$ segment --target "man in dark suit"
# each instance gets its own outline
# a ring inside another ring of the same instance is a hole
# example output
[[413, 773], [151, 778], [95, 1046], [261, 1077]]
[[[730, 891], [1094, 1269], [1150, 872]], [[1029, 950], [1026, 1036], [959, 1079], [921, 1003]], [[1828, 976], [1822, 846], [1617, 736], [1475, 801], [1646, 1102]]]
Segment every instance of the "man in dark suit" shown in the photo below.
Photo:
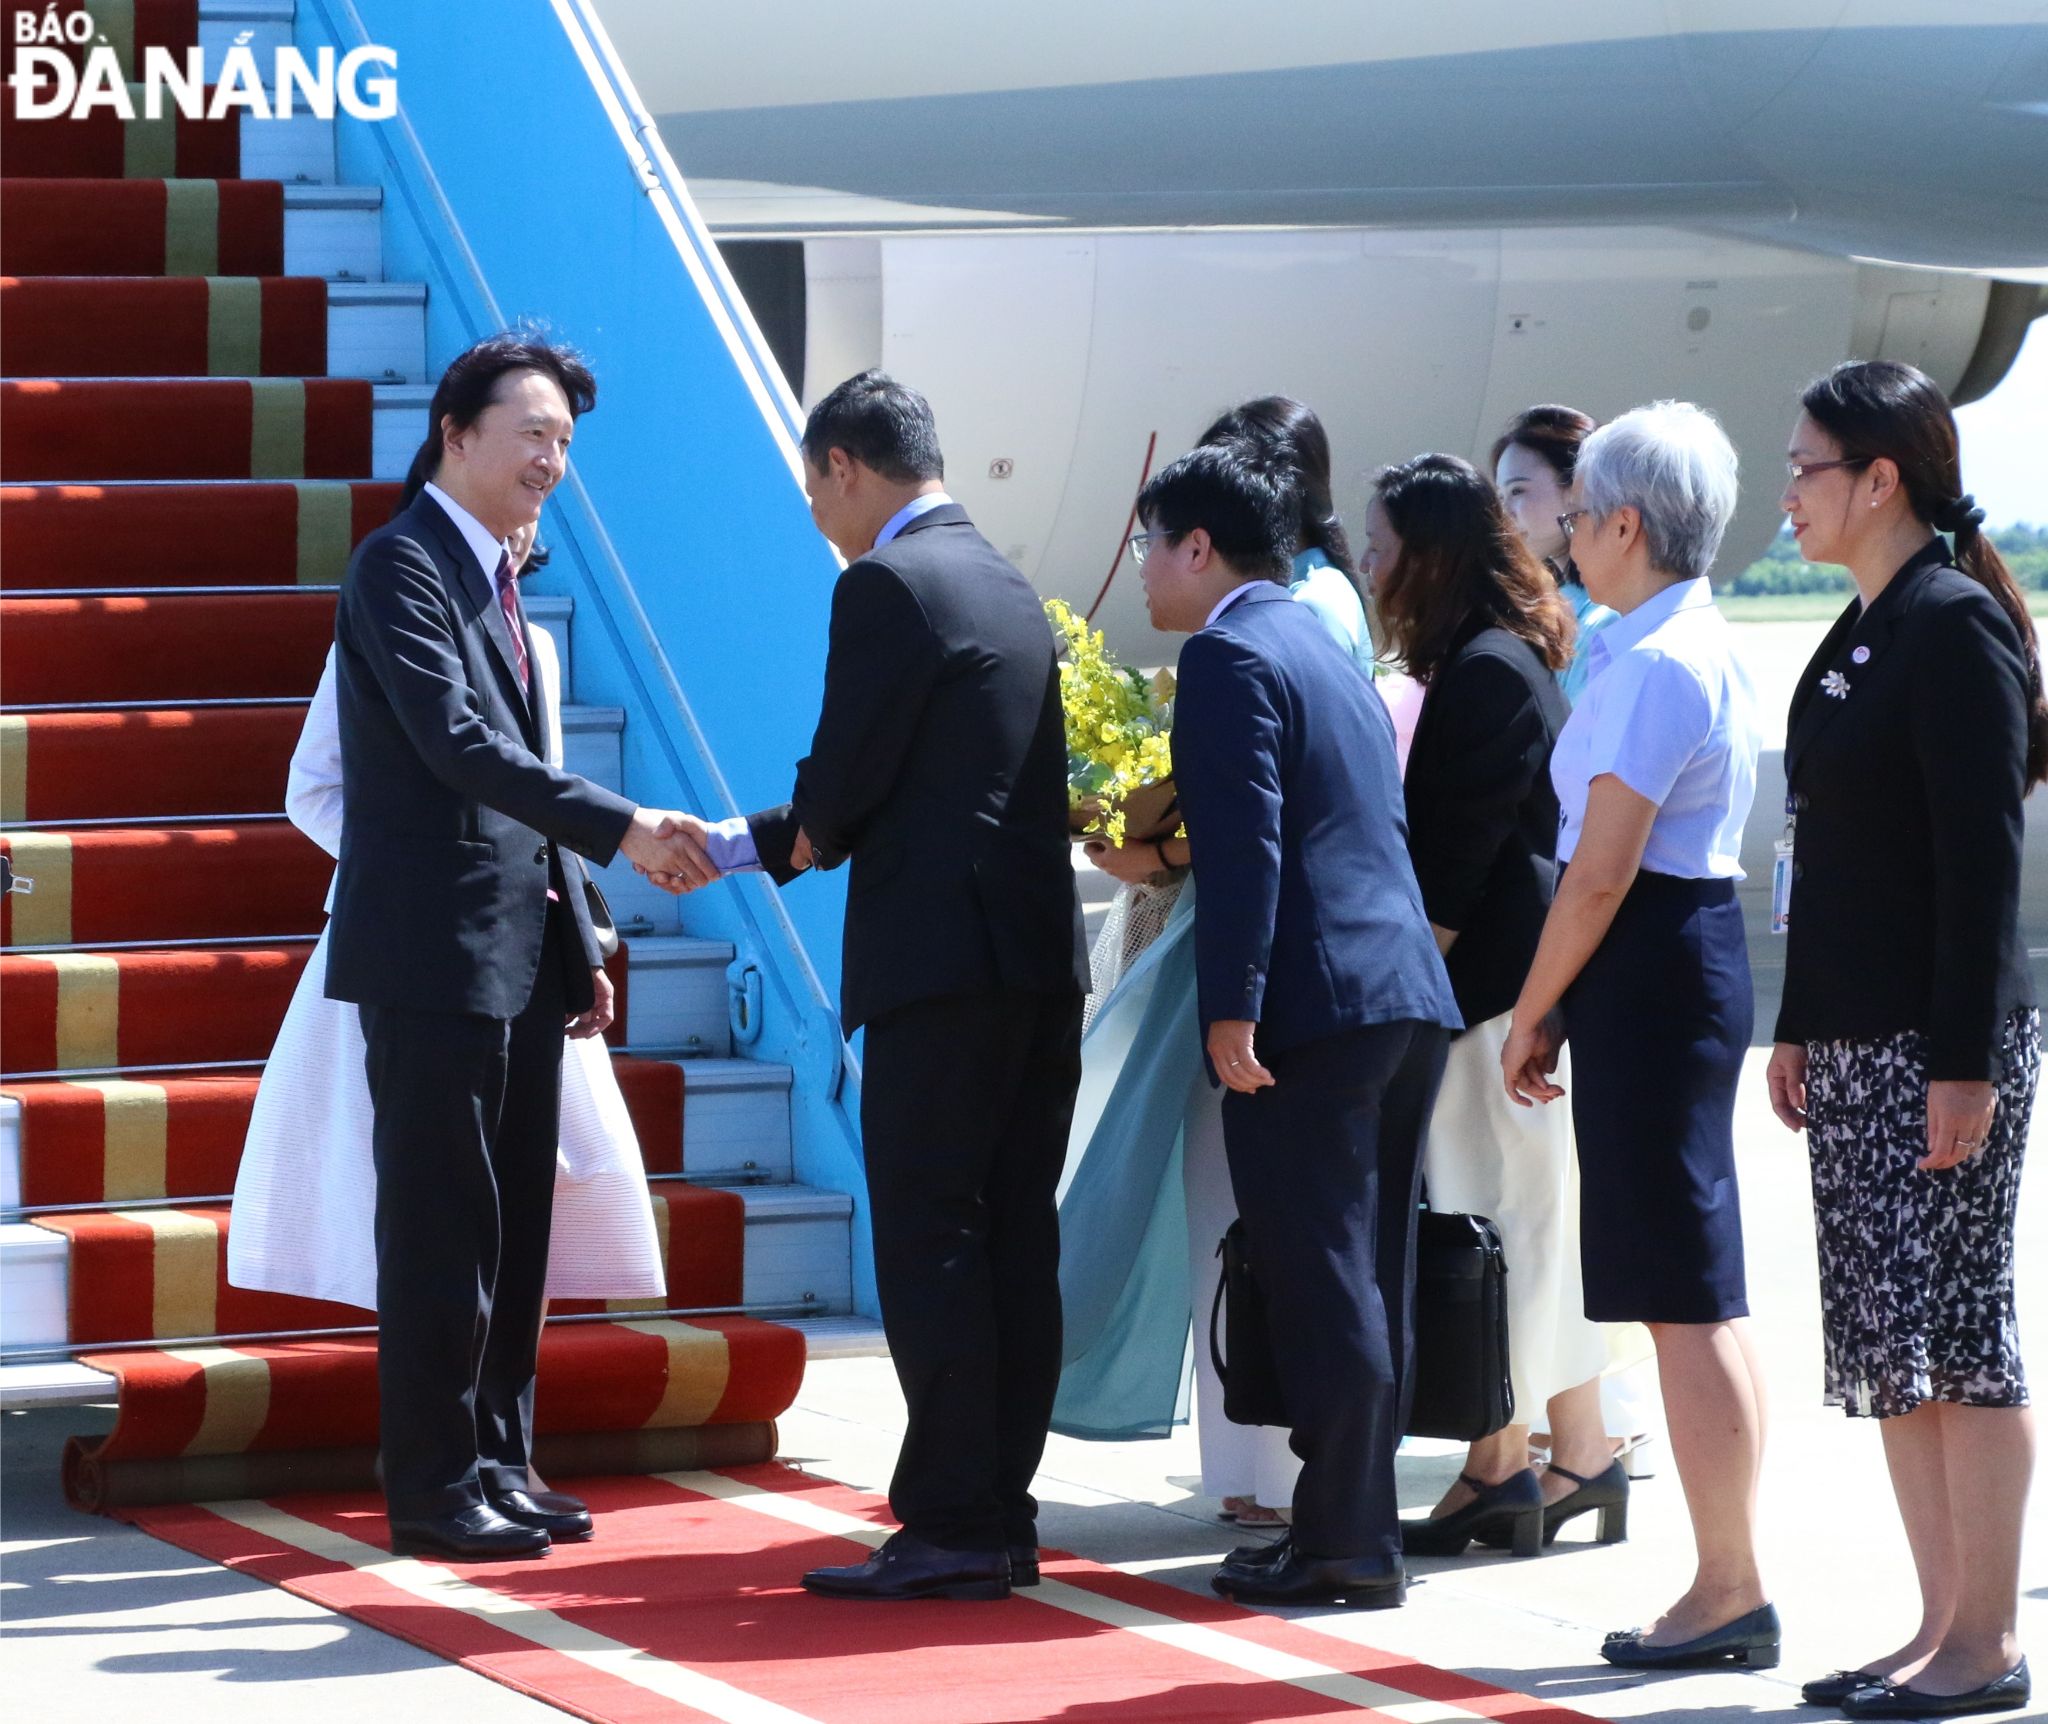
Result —
[[865, 1025], [862, 1125], [882, 1317], [909, 1414], [890, 1499], [903, 1529], [864, 1564], [807, 1574], [812, 1591], [859, 1598], [996, 1597], [1037, 1580], [1036, 1502], [1029, 1491], [1049, 1426], [1061, 1355], [1056, 1194], [1078, 1081], [1081, 1005], [1089, 977], [1067, 827], [1066, 750], [1053, 638], [1037, 595], [943, 492], [943, 462], [925, 399], [875, 371], [844, 382], [812, 410], [802, 443], [813, 519], [850, 563], [834, 589], [822, 713], [789, 803], [712, 832], [711, 859], [726, 869], [758, 863], [781, 885], [808, 868], [852, 864], [844, 933], [842, 1012], [848, 1032]]
[[529, 1472], [533, 1401], [558, 1139], [558, 1090], [564, 1035], [596, 1035], [611, 1021], [611, 996], [585, 902], [582, 854], [603, 863], [618, 851], [673, 878], [701, 880], [695, 851], [667, 817], [546, 764], [545, 718], [506, 538], [532, 521], [562, 472], [575, 418], [594, 403], [594, 382], [571, 353], [509, 334], [482, 342], [455, 360], [435, 393], [430, 434], [415, 463], [421, 494], [356, 550], [338, 603], [335, 662], [346, 815], [330, 927], [326, 994], [360, 1008], [374, 1116], [381, 1460], [394, 1549], [475, 1559], [544, 1552], [552, 1537], [588, 1537], [591, 1517], [575, 1498], [539, 1489]]
[[1288, 1538], [1233, 1555], [1212, 1584], [1242, 1601], [1400, 1604], [1405, 1590], [1393, 1461], [1405, 1419], [1420, 1145], [1458, 1013], [1409, 862], [1393, 728], [1382, 700], [1317, 619], [1286, 590], [1299, 510], [1288, 477], [1253, 448], [1225, 443], [1196, 450], [1151, 479], [1140, 497], [1142, 573], [1154, 626], [1194, 634], [1181, 653], [1173, 741], [1175, 773], [1200, 892], [1195, 931], [1199, 1016], [1213, 1073], [1225, 1087], [1224, 1133], [1234, 1192], [1268, 1306], [1271, 1346], [1302, 1466]]

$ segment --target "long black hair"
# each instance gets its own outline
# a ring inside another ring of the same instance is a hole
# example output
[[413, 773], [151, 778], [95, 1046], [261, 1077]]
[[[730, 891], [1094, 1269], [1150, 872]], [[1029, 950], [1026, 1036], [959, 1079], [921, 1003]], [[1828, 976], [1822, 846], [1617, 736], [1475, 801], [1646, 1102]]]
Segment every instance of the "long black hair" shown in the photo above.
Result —
[[1890, 361], [1849, 361], [1809, 385], [1800, 400], [1805, 413], [1838, 444], [1843, 459], [1863, 464], [1882, 458], [1894, 463], [1914, 515], [1932, 530], [1952, 536], [1955, 565], [1990, 591], [2014, 625], [2025, 655], [2030, 680], [2026, 770], [2028, 787], [2048, 780], [2048, 708], [2035, 629], [2019, 587], [1995, 546], [1981, 533], [1985, 515], [1962, 485], [1958, 431], [1950, 403], [1930, 377], [1911, 365]]
[[1207, 446], [1229, 441], [1247, 441], [1270, 450], [1293, 473], [1299, 498], [1298, 546], [1320, 550], [1349, 580], [1365, 605], [1366, 593], [1333, 498], [1332, 457], [1327, 432], [1315, 411], [1293, 398], [1275, 395], [1247, 401], [1223, 414], [1201, 435], [1200, 445]]

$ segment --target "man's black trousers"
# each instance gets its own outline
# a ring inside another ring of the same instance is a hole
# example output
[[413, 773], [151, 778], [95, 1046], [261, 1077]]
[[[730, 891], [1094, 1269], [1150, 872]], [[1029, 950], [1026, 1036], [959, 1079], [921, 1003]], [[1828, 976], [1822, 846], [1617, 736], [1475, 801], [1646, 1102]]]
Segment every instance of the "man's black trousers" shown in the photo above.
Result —
[[1223, 1125], [1232, 1185], [1265, 1298], [1273, 1355], [1293, 1426], [1291, 1445], [1304, 1464], [1294, 1492], [1293, 1540], [1303, 1554], [1335, 1558], [1400, 1552], [1394, 1461], [1412, 1394], [1410, 1366], [1416, 1222], [1424, 1134], [1445, 1064], [1449, 1033], [1433, 1025], [1403, 1021], [1352, 1030], [1259, 1058], [1276, 1080], [1272, 1087], [1223, 1097]]
[[1028, 1488], [1042, 1454], [1062, 1362], [1056, 1197], [1080, 1073], [1081, 998], [1076, 992], [1046, 994], [1001, 990], [917, 1002], [868, 1024], [863, 1063], [862, 1121], [881, 1314], [909, 1416], [890, 1495], [892, 1510], [908, 1531], [948, 1549], [985, 1551], [1036, 1541], [1036, 1503]]
[[488, 1493], [528, 1489], [537, 1352], [543, 1317], [559, 1127], [559, 1092], [565, 1017], [562, 914], [551, 908], [533, 994], [514, 1020], [366, 1004], [360, 1008], [374, 1121], [381, 1459], [388, 1507], [395, 1518], [441, 1516], [482, 1501]]

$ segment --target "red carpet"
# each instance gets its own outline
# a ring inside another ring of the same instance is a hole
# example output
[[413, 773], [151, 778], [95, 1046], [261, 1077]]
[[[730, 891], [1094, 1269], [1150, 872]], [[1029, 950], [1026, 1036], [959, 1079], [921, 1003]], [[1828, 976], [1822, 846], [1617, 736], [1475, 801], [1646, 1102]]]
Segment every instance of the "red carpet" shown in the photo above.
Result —
[[[80, 380], [39, 378], [0, 382], [0, 418], [8, 432], [0, 447], [0, 477], [10, 481], [358, 478], [371, 468], [373, 389], [368, 380]], [[121, 585], [180, 584], [181, 577], [150, 576], [147, 566], [161, 555], [176, 570], [196, 553], [169, 539], [128, 556], [138, 503], [128, 499], [107, 517], [116, 542], [89, 578], [62, 584]], [[226, 573], [203, 584], [240, 584], [252, 581], [246, 552], [225, 558]], [[196, 524], [197, 498], [175, 499], [172, 525]], [[60, 493], [65, 505], [89, 502], [100, 486], [73, 484]], [[370, 504], [365, 491], [396, 498], [396, 488], [357, 487], [357, 521]], [[265, 582], [290, 581], [273, 560], [262, 577]], [[357, 539], [390, 515], [388, 507], [357, 530]], [[240, 516], [233, 513], [206, 534], [212, 538]], [[75, 537], [59, 541], [74, 559], [79, 555]], [[274, 541], [278, 527], [268, 516], [264, 544]], [[17, 572], [8, 573], [9, 584], [34, 584]], [[233, 511], [231, 498], [212, 506]]]
[[[191, 1200], [218, 1198], [231, 1193], [257, 1087], [255, 1073], [189, 1077], [137, 1075], [114, 1081], [38, 1081], [0, 1087], [21, 1106], [22, 1201], [26, 1206], [89, 1205], [169, 1198]], [[677, 1063], [614, 1054], [613, 1063], [650, 1173], [681, 1173], [685, 1068]]]
[[9, 786], [8, 819], [40, 822], [195, 815], [210, 816], [275, 812], [282, 808], [289, 762], [304, 720], [304, 703], [270, 706], [179, 708], [116, 712], [40, 713], [0, 720], [0, 725], [20, 726], [19, 782]]
[[160, 130], [142, 117], [128, 123], [106, 108], [96, 108], [87, 118], [20, 119], [14, 91], [9, 87], [0, 93], [0, 157], [10, 178], [149, 178], [234, 179], [240, 177], [240, 113], [232, 112], [219, 119], [187, 119], [171, 106]]
[[[231, 1211], [225, 1204], [187, 1207], [100, 1211], [42, 1217], [36, 1223], [71, 1240], [68, 1339], [75, 1347], [127, 1340], [179, 1341], [194, 1336], [241, 1334], [287, 1335], [299, 1331], [360, 1325], [372, 1319], [352, 1307], [233, 1286], [226, 1277]], [[666, 1267], [666, 1298], [642, 1301], [556, 1300], [549, 1308], [558, 1315], [732, 1306], [742, 1302], [744, 1201], [738, 1192], [664, 1182], [651, 1190]]]
[[277, 276], [284, 275], [284, 204], [282, 184], [274, 181], [32, 180], [0, 179], [0, 273], [13, 276], [141, 276], [186, 275]]
[[[120, 1468], [165, 1458], [362, 1449], [376, 1442], [378, 1399], [375, 1342], [367, 1336], [83, 1355], [81, 1361], [120, 1380], [120, 1402], [114, 1430], [100, 1441], [74, 1439], [65, 1457], [66, 1490], [80, 1506], [105, 1507]], [[804, 1337], [787, 1327], [746, 1318], [709, 1317], [692, 1320], [620, 1318], [617, 1322], [553, 1325], [542, 1333], [535, 1417], [537, 1433], [632, 1432], [694, 1426], [763, 1424], [787, 1409], [798, 1389], [804, 1365]]]
[[301, 698], [316, 684], [333, 637], [335, 598], [331, 591], [309, 590], [303, 593], [0, 599], [0, 687], [13, 707], [63, 702], [193, 701], [243, 698]]
[[[127, 827], [0, 836], [0, 852], [12, 853], [17, 872], [38, 882], [34, 894], [0, 899], [0, 944], [9, 947], [148, 942], [152, 940], [246, 938], [317, 934], [334, 861], [286, 821], [214, 826]], [[224, 877], [237, 882], [234, 891], [218, 890]]]
[[327, 284], [318, 278], [250, 277], [125, 278], [101, 276], [0, 278], [0, 370], [11, 376], [58, 375], [67, 377], [310, 376], [325, 373], [327, 362]]
[[125, 1518], [173, 1544], [373, 1625], [590, 1721], [720, 1720], [828, 1724], [1006, 1724], [1057, 1719], [1069, 1724], [1256, 1724], [1296, 1718], [1567, 1724], [1585, 1716], [1317, 1630], [1048, 1551], [1042, 1584], [996, 1604], [939, 1601], [883, 1608], [811, 1597], [796, 1582], [808, 1566], [859, 1561], [888, 1524], [877, 1500], [773, 1464], [717, 1471], [577, 1482], [598, 1515], [597, 1537], [523, 1564], [447, 1565], [389, 1558], [381, 1506], [368, 1494], [314, 1494], [273, 1501], [125, 1511]]
[[[129, 0], [118, 9], [132, 18], [131, 52], [122, 56], [122, 71], [131, 78], [143, 63], [142, 56], [152, 46], [163, 47], [177, 53], [197, 38], [199, 0]], [[15, 17], [26, 16], [39, 28], [47, 9], [46, 0], [6, 0], [0, 7], [0, 76], [12, 71], [15, 63]], [[83, 62], [84, 49], [78, 45], [52, 43], [77, 65]], [[122, 45], [116, 38], [120, 32], [101, 30], [118, 50]], [[101, 8], [103, 14], [116, 8]]]
[[287, 945], [0, 957], [0, 1057], [6, 1075], [44, 1071], [211, 1062], [259, 1062], [267, 1056], [312, 943], [308, 941]]

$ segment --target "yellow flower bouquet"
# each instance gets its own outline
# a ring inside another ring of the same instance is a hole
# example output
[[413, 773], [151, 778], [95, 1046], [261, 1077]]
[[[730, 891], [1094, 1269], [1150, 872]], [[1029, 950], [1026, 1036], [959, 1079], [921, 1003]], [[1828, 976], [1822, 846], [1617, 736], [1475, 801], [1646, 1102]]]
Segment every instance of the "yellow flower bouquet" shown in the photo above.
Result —
[[1044, 607], [1061, 647], [1059, 669], [1068, 753], [1070, 808], [1076, 829], [1121, 845], [1133, 823], [1146, 836], [1166, 819], [1172, 806], [1170, 734], [1174, 681], [1164, 669], [1151, 678], [1119, 662], [1106, 648], [1105, 636], [1055, 598]]

